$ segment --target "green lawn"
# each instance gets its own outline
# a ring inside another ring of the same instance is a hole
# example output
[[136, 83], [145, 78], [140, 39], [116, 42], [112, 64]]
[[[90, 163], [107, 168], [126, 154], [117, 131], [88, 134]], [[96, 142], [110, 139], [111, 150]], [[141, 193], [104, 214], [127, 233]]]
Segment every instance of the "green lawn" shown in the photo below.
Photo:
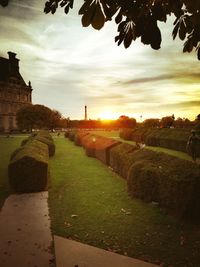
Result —
[[[158, 147], [146, 146], [146, 149], [149, 149], [154, 151], [161, 152], [177, 157], [187, 160], [192, 161], [192, 158], [186, 153], [180, 151], [176, 151], [174, 150], [161, 147]], [[135, 144], [135, 142], [133, 141], [127, 141], [120, 138], [119, 137], [119, 131], [92, 131], [90, 132], [99, 135], [101, 135], [106, 137], [115, 138], [121, 141], [121, 142], [125, 142], [131, 144]]]
[[11, 153], [20, 145], [22, 139], [25, 139], [22, 137], [9, 137], [11, 138], [0, 137], [0, 159], [1, 157], [0, 164], [0, 210], [6, 198], [9, 194], [8, 177], [7, 173], [7, 169]]
[[146, 204], [138, 200], [130, 198], [127, 194], [126, 181], [121, 178], [114, 173], [106, 166], [94, 158], [88, 158], [81, 147], [76, 147], [71, 141], [62, 138], [55, 138], [56, 148], [56, 154], [50, 161], [51, 185], [49, 189], [49, 207], [53, 233], [59, 235], [113, 251], [133, 257], [157, 263], [165, 263], [161, 266], [199, 266], [200, 258], [200, 228], [186, 223], [181, 223], [166, 215], [160, 210], [152, 204]]

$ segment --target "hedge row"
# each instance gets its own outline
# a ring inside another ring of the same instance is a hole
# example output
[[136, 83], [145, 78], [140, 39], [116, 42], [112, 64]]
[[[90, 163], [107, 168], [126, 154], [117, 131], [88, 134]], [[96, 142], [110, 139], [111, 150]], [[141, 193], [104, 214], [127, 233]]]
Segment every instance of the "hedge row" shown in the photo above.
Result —
[[15, 192], [36, 192], [45, 190], [47, 185], [48, 171], [48, 166], [49, 156], [54, 155], [55, 151], [55, 146], [52, 139], [51, 135], [47, 132], [42, 131], [42, 132], [35, 133], [28, 138], [22, 141], [21, 146], [14, 151], [11, 156], [8, 168], [8, 172], [9, 180], [11, 187]]
[[146, 201], [155, 201], [159, 203], [161, 207], [162, 207], [179, 217], [188, 217], [195, 220], [200, 220], [200, 170], [198, 166], [191, 162], [161, 153], [145, 150], [136, 152], [134, 156], [135, 162], [130, 168], [127, 180], [128, 188], [130, 195], [137, 197]]
[[104, 164], [109, 165], [110, 163], [110, 150], [114, 147], [120, 144], [120, 142], [113, 139], [100, 136], [96, 135], [86, 134], [82, 139], [82, 145], [85, 149], [87, 155], [93, 157], [95, 157], [104, 163]]
[[78, 132], [75, 136], [81, 141], [79, 142], [85, 149], [87, 155], [98, 158], [104, 163], [108, 165], [117, 173], [125, 179], [127, 179], [127, 185], [130, 196], [142, 199], [147, 202], [158, 202], [158, 204], [168, 212], [175, 215], [179, 218], [188, 218], [200, 222], [200, 168], [194, 163], [162, 153], [160, 153], [146, 149], [139, 149], [135, 146], [129, 144], [118, 142], [112, 139], [90, 134], [85, 132]]
[[[132, 140], [138, 142], [144, 142], [146, 145], [151, 146], [156, 146], [163, 147], [167, 148], [184, 152], [187, 152], [186, 149], [187, 142], [189, 137], [191, 133], [191, 129], [177, 128], [148, 128], [142, 127], [144, 128], [140, 128], [133, 130], [129, 130], [127, 131], [126, 129], [120, 132], [120, 137], [126, 140]], [[199, 141], [198, 147], [198, 151], [200, 151], [200, 146], [200, 142]]]

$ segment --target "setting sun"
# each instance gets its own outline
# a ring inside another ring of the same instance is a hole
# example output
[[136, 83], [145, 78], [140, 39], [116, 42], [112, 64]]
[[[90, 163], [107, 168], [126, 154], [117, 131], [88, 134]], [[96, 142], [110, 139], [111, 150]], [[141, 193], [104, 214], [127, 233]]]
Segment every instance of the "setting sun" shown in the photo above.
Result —
[[114, 113], [112, 111], [106, 110], [104, 111], [101, 113], [100, 113], [98, 117], [102, 120], [111, 120], [116, 118], [116, 114], [115, 116]]

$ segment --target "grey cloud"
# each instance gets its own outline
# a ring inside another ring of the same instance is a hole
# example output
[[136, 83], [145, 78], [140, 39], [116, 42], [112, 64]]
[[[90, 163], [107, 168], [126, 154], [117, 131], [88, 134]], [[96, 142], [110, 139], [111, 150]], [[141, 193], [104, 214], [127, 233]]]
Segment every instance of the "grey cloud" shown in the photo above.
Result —
[[133, 84], [141, 84], [145, 83], [154, 82], [166, 80], [172, 79], [175, 77], [172, 75], [168, 75], [168, 74], [166, 75], [161, 75], [150, 77], [145, 77], [133, 79], [125, 81], [122, 81], [118, 82], [118, 83], [126, 85]]
[[[157, 110], [165, 109], [166, 110], [178, 109], [181, 110], [188, 110], [196, 108], [200, 109], [200, 100], [189, 100], [187, 101], [182, 101], [175, 103], [170, 103], [158, 105], [156, 107]], [[198, 114], [198, 109], [197, 112]]]

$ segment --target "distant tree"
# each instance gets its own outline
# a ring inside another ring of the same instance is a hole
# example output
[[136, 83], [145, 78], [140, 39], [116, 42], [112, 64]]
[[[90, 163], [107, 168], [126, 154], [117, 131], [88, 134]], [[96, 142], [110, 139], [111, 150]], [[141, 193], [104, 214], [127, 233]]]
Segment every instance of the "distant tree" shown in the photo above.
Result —
[[121, 115], [117, 121], [117, 126], [120, 128], [135, 128], [136, 126], [136, 119], [132, 118], [127, 117], [129, 116]]
[[62, 116], [60, 112], [56, 110], [52, 110], [51, 113], [50, 122], [50, 126], [52, 130], [56, 128], [60, 128], [62, 127], [62, 123], [61, 120]]
[[[105, 22], [115, 19], [115, 22], [118, 26], [118, 34], [115, 38], [115, 42], [119, 45], [123, 43], [126, 49], [130, 46], [132, 42], [139, 38], [143, 44], [149, 45], [154, 49], [159, 49], [161, 45], [162, 37], [158, 22], [166, 22], [169, 15], [175, 15], [174, 28], [172, 32], [173, 40], [178, 36], [180, 40], [185, 41], [183, 47], [183, 52], [191, 52], [195, 47], [199, 61], [200, 59], [200, 5], [199, 0], [120, 0], [84, 0], [83, 5], [80, 1], [80, 8], [79, 13], [82, 17], [82, 25], [87, 28], [90, 24], [95, 29], [99, 30], [104, 26]], [[64, 12], [68, 15], [69, 10], [73, 8], [74, 0], [49, 0], [45, 2], [44, 12], [54, 14], [59, 7], [64, 8]], [[9, 0], [0, 0], [0, 5], [5, 6], [8, 4]]]
[[159, 127], [160, 123], [160, 120], [155, 118], [149, 118], [151, 119], [146, 119], [143, 123], [144, 126], [147, 127]]
[[34, 105], [28, 104], [30, 105], [27, 105], [18, 110], [16, 116], [18, 127], [21, 129], [25, 129], [31, 131], [32, 131], [33, 128], [41, 129], [46, 128], [50, 129], [52, 125], [52, 110], [49, 108], [43, 105]]
[[165, 116], [167, 117], [163, 117], [160, 122], [160, 126], [163, 128], [169, 128], [173, 125], [174, 121], [174, 118], [171, 116]]
[[22, 130], [32, 131], [33, 128], [35, 124], [36, 117], [34, 112], [33, 111], [33, 105], [29, 104], [19, 109], [16, 115], [16, 118], [18, 127]]

